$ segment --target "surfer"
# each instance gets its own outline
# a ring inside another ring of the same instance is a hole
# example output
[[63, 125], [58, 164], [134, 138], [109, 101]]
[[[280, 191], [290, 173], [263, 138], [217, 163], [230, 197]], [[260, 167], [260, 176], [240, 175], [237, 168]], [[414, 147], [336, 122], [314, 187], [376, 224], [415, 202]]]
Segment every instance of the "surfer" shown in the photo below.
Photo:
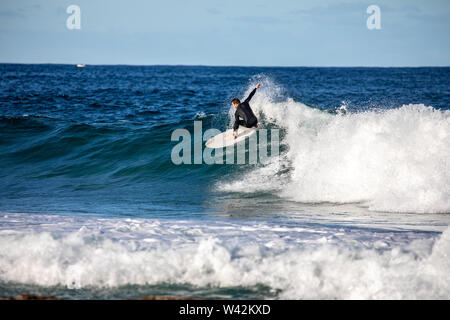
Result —
[[231, 104], [236, 108], [235, 117], [235, 122], [233, 127], [234, 131], [233, 133], [235, 140], [237, 137], [237, 131], [240, 125], [244, 126], [248, 128], [257, 127], [258, 120], [250, 107], [249, 102], [257, 90], [262, 84], [258, 83], [253, 91], [249, 95], [242, 104], [238, 98], [232, 99]]

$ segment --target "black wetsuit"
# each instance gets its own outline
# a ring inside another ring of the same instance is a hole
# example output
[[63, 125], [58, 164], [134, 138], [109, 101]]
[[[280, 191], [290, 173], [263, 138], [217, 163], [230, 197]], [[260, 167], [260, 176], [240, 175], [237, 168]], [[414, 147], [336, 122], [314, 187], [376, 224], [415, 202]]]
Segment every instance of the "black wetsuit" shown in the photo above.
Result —
[[245, 101], [240, 103], [235, 112], [235, 122], [233, 128], [235, 132], [238, 129], [239, 125], [245, 126], [245, 127], [249, 128], [257, 126], [257, 119], [249, 105], [249, 102], [255, 93], [256, 91], [256, 87], [249, 95]]

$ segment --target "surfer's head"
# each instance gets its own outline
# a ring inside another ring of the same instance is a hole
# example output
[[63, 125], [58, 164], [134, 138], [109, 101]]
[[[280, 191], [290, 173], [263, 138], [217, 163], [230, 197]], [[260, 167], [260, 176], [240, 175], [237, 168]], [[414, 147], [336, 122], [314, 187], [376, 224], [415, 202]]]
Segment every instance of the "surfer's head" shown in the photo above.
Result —
[[237, 108], [239, 106], [240, 102], [241, 101], [237, 98], [233, 98], [231, 102], [234, 107]]

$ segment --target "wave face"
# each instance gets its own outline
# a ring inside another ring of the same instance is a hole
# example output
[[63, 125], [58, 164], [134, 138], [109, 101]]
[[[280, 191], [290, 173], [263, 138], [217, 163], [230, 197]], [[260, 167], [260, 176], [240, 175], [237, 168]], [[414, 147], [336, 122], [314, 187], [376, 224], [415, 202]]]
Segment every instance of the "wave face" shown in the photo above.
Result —
[[[188, 285], [190, 296], [210, 292], [209, 297], [230, 297], [230, 293], [245, 298], [314, 299], [448, 299], [450, 282], [448, 253], [450, 249], [450, 228], [440, 234], [425, 232], [389, 232], [347, 228], [336, 232], [335, 228], [279, 223], [237, 221], [207, 222], [155, 219], [101, 219], [15, 214], [3, 215], [1, 216], [0, 249], [0, 287], [5, 284], [26, 283], [33, 291], [45, 286], [50, 294], [58, 293], [63, 296], [73, 297], [82, 292], [85, 298], [97, 294], [97, 298], [114, 297], [135, 298], [163, 287], [167, 295], [183, 295], [179, 288]], [[29, 223], [33, 224], [33, 233], [23, 227]]]
[[360, 203], [372, 210], [377, 211], [432, 213], [450, 213], [450, 110], [439, 110], [420, 104], [411, 104], [392, 109], [381, 109], [353, 112], [348, 111], [345, 104], [332, 113], [315, 109], [289, 98], [280, 102], [276, 102], [281, 88], [266, 78], [263, 86], [253, 100], [252, 105], [255, 110], [268, 123], [283, 129], [285, 134], [281, 142], [286, 148], [279, 165], [275, 164], [253, 170], [240, 182], [219, 184], [219, 190], [230, 190], [244, 192], [273, 191], [283, 197], [301, 202], [312, 203], [330, 202], [335, 203]]
[[[279, 202], [294, 200], [301, 209], [304, 203], [352, 203], [377, 211], [432, 213], [450, 212], [450, 164], [449, 121], [448, 68], [274, 68], [89, 66], [81, 69], [72, 66], [44, 65], [0, 65], [1, 80], [0, 85], [0, 200], [0, 211], [55, 213], [85, 213], [107, 215], [189, 216], [220, 210], [209, 203], [231, 195], [241, 200], [260, 197], [261, 192], [277, 197]], [[279, 167], [274, 163], [263, 167], [206, 165], [176, 166], [170, 161], [171, 149], [176, 145], [170, 139], [173, 130], [184, 127], [193, 133], [193, 120], [202, 120], [204, 130], [211, 128], [226, 129], [234, 119], [230, 101], [234, 97], [244, 98], [258, 81], [264, 83], [251, 102], [264, 126], [281, 128], [282, 154]]]

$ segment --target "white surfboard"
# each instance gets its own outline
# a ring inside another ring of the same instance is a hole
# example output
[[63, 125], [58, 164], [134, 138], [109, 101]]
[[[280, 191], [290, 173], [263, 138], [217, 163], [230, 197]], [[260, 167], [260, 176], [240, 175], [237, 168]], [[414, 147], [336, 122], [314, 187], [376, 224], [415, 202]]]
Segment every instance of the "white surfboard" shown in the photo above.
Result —
[[230, 129], [213, 137], [206, 142], [206, 147], [214, 149], [215, 148], [220, 148], [230, 146], [240, 142], [244, 140], [257, 132], [257, 128], [248, 128], [243, 126], [239, 126], [238, 131], [238, 137], [235, 139], [233, 135], [233, 129]]

